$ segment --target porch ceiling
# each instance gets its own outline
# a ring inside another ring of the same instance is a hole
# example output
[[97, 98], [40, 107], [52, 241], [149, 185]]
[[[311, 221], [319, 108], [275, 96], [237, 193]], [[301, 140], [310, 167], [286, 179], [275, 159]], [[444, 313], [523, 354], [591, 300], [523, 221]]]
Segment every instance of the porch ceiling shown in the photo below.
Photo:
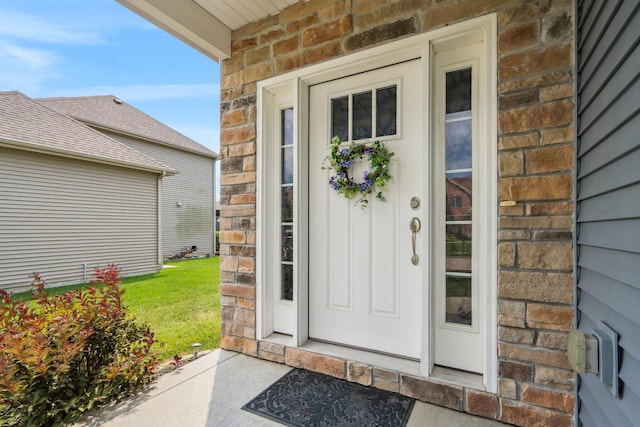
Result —
[[270, 15], [277, 15], [284, 9], [296, 3], [310, 1], [308, 0], [183, 0], [179, 1], [171, 0], [115, 0], [125, 7], [178, 38], [216, 61], [228, 58], [231, 54], [231, 31], [250, 23], [258, 21]]

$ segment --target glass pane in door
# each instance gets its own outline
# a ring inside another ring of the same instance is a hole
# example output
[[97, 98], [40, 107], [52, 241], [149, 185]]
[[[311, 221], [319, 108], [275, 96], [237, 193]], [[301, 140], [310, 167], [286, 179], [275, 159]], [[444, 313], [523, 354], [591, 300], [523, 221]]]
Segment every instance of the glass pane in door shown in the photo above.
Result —
[[472, 155], [471, 150], [472, 145], [471, 122], [471, 110], [446, 114], [445, 126], [446, 138], [446, 166], [447, 170], [467, 169], [471, 168]]
[[472, 68], [468, 67], [463, 69], [452, 71], [446, 73], [446, 112], [447, 114], [465, 111], [471, 111], [471, 82]]
[[294, 209], [293, 200], [293, 186], [283, 186], [281, 189], [281, 223], [293, 223], [293, 207]]
[[282, 149], [282, 171], [281, 184], [292, 184], [293, 182], [294, 167], [293, 162], [293, 146], [287, 146]]
[[281, 275], [282, 278], [281, 283], [281, 299], [291, 301], [293, 300], [293, 291], [294, 273], [293, 264], [282, 264]]
[[446, 281], [446, 322], [468, 325], [472, 325], [471, 292], [471, 278], [465, 277], [455, 277], [447, 276]]
[[348, 141], [349, 121], [349, 99], [348, 95], [343, 97], [337, 98], [331, 100], [331, 137], [338, 136], [341, 141]]
[[353, 121], [352, 139], [355, 140], [371, 138], [372, 134], [372, 91], [362, 92], [364, 93], [353, 94]]
[[447, 261], [446, 268], [447, 273], [471, 273], [472, 263], [472, 246], [471, 235], [472, 228], [471, 224], [450, 224], [446, 226], [446, 257]]
[[294, 251], [293, 238], [293, 225], [285, 225], [281, 227], [282, 261], [290, 261], [290, 262], [294, 260], [293, 249]]
[[376, 136], [381, 136], [396, 135], [397, 110], [397, 86], [394, 85], [389, 87], [377, 89], [376, 92]]

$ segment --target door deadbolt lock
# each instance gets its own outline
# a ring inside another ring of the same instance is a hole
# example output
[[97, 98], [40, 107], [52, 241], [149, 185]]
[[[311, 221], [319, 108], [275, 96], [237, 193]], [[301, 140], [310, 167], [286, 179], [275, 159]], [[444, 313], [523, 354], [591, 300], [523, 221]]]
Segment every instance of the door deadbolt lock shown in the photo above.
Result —
[[410, 206], [412, 210], [417, 210], [420, 208], [421, 202], [419, 197], [415, 196], [411, 198], [410, 202]]

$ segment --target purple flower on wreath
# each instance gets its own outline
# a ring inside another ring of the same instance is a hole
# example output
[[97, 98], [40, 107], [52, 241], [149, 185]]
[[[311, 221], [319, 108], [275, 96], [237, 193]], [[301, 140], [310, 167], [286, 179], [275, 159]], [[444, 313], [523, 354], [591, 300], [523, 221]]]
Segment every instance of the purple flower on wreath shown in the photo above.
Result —
[[367, 186], [365, 187], [370, 187], [372, 186], [372, 182], [369, 176], [369, 171], [364, 171], [363, 175], [364, 183]]
[[347, 156], [349, 152], [350, 151], [346, 148], [343, 148], [340, 153], [341, 153], [342, 156]]
[[329, 183], [332, 189], [337, 191], [339, 187], [339, 185], [337, 181], [336, 176], [332, 176], [329, 181]]
[[340, 163], [340, 166], [344, 168], [349, 168], [353, 166], [353, 161], [351, 160], [345, 160]]
[[341, 178], [345, 178], [346, 176], [346, 172], [344, 171], [339, 171], [337, 174], [338, 177]]
[[368, 187], [366, 183], [361, 183], [360, 186], [359, 185], [361, 191], [366, 191]]
[[374, 151], [375, 150], [371, 147], [366, 147], [364, 150], [364, 154], [370, 156]]

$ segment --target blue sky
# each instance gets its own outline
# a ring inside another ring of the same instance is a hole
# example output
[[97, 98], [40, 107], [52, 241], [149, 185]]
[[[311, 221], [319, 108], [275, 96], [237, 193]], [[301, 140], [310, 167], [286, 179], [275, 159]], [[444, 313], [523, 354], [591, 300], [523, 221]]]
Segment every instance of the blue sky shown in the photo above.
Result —
[[149, 23], [113, 0], [0, 0], [0, 91], [17, 90], [32, 98], [70, 96], [114, 95], [149, 115], [213, 150], [219, 153], [219, 64], [182, 42]]

